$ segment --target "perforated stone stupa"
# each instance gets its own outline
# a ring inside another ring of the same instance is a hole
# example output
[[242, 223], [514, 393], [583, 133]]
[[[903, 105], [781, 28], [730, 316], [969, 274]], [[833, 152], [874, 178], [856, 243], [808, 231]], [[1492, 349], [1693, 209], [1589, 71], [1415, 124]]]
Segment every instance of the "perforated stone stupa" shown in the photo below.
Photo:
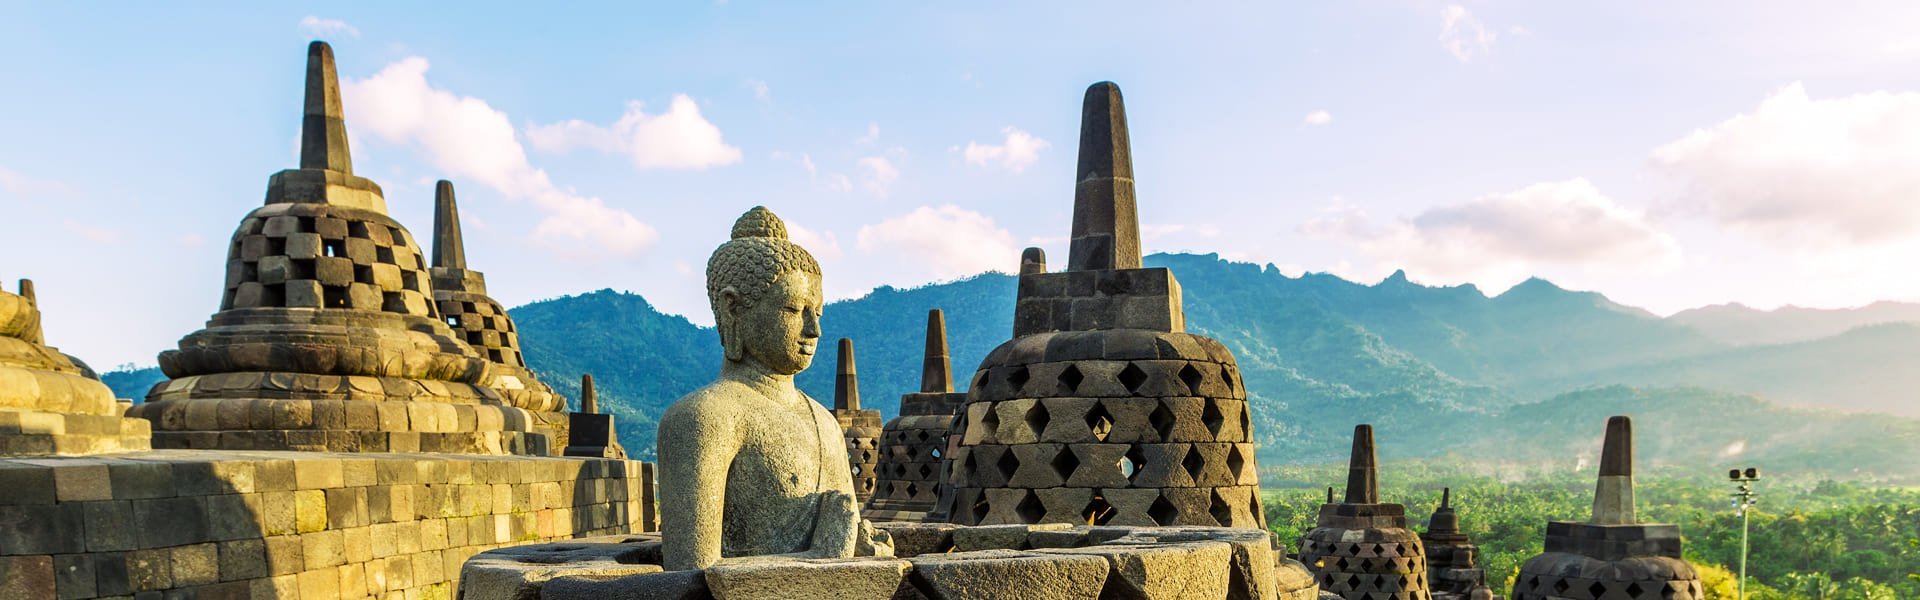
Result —
[[1316, 573], [1323, 592], [1330, 592], [1348, 600], [1425, 600], [1429, 598], [1428, 569], [1421, 539], [1407, 525], [1404, 507], [1398, 504], [1379, 502], [1374, 437], [1370, 425], [1362, 424], [1355, 429], [1344, 502], [1334, 503], [1331, 497], [1320, 509], [1316, 527], [1301, 539], [1300, 560]]
[[1613, 416], [1607, 422], [1591, 521], [1586, 523], [1551, 521], [1547, 524], [1544, 552], [1523, 564], [1513, 584], [1512, 600], [1693, 600], [1705, 597], [1696, 570], [1682, 558], [1682, 542], [1677, 525], [1638, 523], [1635, 510], [1633, 475], [1633, 443], [1630, 417]]
[[989, 353], [973, 376], [964, 412], [954, 430], [962, 439], [952, 456], [955, 503], [950, 520], [962, 524], [1059, 523], [1129, 525], [1183, 525], [1264, 528], [1245, 391], [1232, 354], [1215, 340], [1185, 332], [1180, 287], [1167, 268], [1142, 268], [1126, 116], [1119, 87], [1106, 81], [1089, 87], [1084, 100], [1068, 268], [1049, 274], [1039, 251], [1023, 255], [1012, 339]]
[[901, 395], [900, 415], [885, 424], [880, 438], [876, 488], [864, 511], [865, 518], [878, 521], [925, 521], [940, 505], [944, 497], [950, 505], [951, 493], [945, 482], [948, 464], [942, 458], [949, 450], [947, 433], [956, 412], [965, 401], [965, 393], [954, 393], [943, 311], [932, 308], [928, 313], [921, 386], [918, 392]]
[[112, 392], [81, 364], [46, 344], [33, 282], [24, 279], [19, 282], [18, 295], [0, 288], [0, 456], [78, 455], [113, 452], [129, 452], [149, 449], [150, 427], [145, 420], [124, 418]]
[[1478, 547], [1460, 530], [1458, 516], [1451, 504], [1450, 487], [1443, 490], [1442, 503], [1430, 517], [1427, 531], [1420, 534], [1428, 565], [1430, 591], [1434, 600], [1493, 600], [1492, 590], [1485, 585], [1484, 570], [1477, 565]]
[[838, 342], [837, 351], [834, 405], [832, 412], [844, 434], [856, 498], [862, 505], [873, 495], [877, 481], [876, 472], [880, 458], [879, 444], [882, 428], [879, 411], [861, 409], [853, 341], [842, 337]]
[[324, 42], [309, 46], [300, 166], [271, 176], [264, 205], [245, 216], [232, 238], [220, 308], [204, 327], [159, 356], [160, 369], [172, 379], [156, 385], [132, 414], [153, 421], [155, 446], [170, 448], [274, 449], [362, 452], [403, 451], [546, 454], [545, 439], [530, 432], [528, 412], [505, 404], [492, 388], [494, 364], [455, 335], [436, 307], [429, 268], [411, 234], [388, 215], [379, 185], [353, 174], [332, 52]]

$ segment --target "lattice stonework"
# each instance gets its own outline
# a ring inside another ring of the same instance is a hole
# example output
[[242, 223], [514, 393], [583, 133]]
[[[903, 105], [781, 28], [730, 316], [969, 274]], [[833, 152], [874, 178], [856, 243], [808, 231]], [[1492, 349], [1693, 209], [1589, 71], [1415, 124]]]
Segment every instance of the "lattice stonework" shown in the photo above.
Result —
[[988, 357], [976, 378], [957, 432], [962, 438], [954, 459], [952, 481], [957, 491], [954, 520], [968, 524], [1049, 523], [1263, 527], [1245, 390], [1229, 353], [1214, 340], [1183, 333], [1126, 330], [1044, 333], [1015, 340]]
[[833, 410], [843, 430], [857, 501], [863, 505], [871, 497], [876, 485], [876, 472], [880, 457], [879, 440], [882, 428], [877, 410]]
[[921, 520], [937, 506], [943, 486], [942, 457], [946, 451], [947, 431], [953, 419], [951, 414], [926, 414], [922, 415], [902, 415], [887, 425], [880, 441], [881, 454], [876, 473], [877, 479], [873, 497], [866, 510], [867, 518], [885, 520]]
[[426, 264], [408, 232], [390, 217], [371, 210], [315, 203], [284, 203], [265, 206], [249, 214], [236, 231], [230, 246], [226, 290], [220, 309], [275, 307], [348, 308], [439, 318], [432, 302]]
[[505, 309], [487, 295], [462, 292], [436, 292], [438, 311], [447, 324], [467, 343], [486, 356], [491, 362], [524, 368], [526, 364], [519, 348], [516, 328]]
[[1355, 530], [1315, 529], [1301, 540], [1300, 560], [1315, 572], [1322, 590], [1348, 599], [1363, 598], [1371, 600], [1423, 600], [1429, 597], [1428, 568], [1418, 537], [1406, 529], [1377, 529]]
[[1663, 578], [1671, 575], [1652, 572], [1643, 573], [1645, 579], [1624, 579], [1610, 569], [1606, 578], [1576, 577], [1553, 573], [1539, 573], [1524, 568], [1515, 580], [1512, 598], [1518, 600], [1696, 600], [1706, 598], [1698, 579]]

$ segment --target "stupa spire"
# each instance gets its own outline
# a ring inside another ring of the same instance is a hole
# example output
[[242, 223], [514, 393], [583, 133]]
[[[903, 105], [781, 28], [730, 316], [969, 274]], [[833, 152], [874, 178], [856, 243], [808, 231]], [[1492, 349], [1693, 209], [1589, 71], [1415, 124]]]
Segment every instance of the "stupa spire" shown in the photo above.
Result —
[[1637, 523], [1634, 502], [1634, 489], [1632, 473], [1633, 447], [1631, 418], [1625, 416], [1613, 416], [1607, 422], [1593, 508], [1592, 523], [1606, 525], [1624, 525]]
[[582, 374], [581, 389], [581, 408], [580, 412], [588, 414], [597, 414], [597, 396], [592, 375], [590, 374]]
[[921, 390], [924, 393], [949, 393], [953, 391], [953, 383], [943, 310], [935, 308], [928, 311]]
[[432, 267], [448, 269], [466, 269], [466, 262], [460, 222], [452, 183], [447, 180], [438, 180], [435, 190], [435, 216], [432, 255]]
[[1126, 117], [1120, 88], [1111, 82], [1099, 82], [1089, 87], [1084, 97], [1068, 270], [1138, 269], [1142, 266], [1136, 203]]
[[834, 409], [839, 410], [860, 410], [860, 402], [853, 344], [850, 338], [841, 338], [838, 343], [837, 367], [835, 384]]
[[1362, 424], [1355, 427], [1345, 499], [1346, 504], [1378, 504], [1378, 496], [1374, 436], [1370, 425]]
[[352, 173], [343, 108], [332, 49], [326, 42], [314, 41], [309, 45], [301, 144], [301, 169], [324, 169], [348, 174]]
[[[37, 315], [29, 328], [21, 332], [21, 339], [31, 343], [44, 345], [45, 341], [43, 329]], [[22, 278], [18, 282], [18, 295], [25, 299], [28, 303], [37, 309], [37, 298], [34, 283], [31, 279]]]

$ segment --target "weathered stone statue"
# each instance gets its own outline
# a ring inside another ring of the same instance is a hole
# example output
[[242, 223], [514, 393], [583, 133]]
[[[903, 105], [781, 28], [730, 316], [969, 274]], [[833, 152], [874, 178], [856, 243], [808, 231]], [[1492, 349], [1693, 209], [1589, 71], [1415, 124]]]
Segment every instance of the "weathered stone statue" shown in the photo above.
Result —
[[676, 401], [662, 417], [658, 434], [664, 567], [671, 570], [702, 569], [728, 557], [771, 555], [846, 557], [859, 553], [891, 555], [891, 542], [859, 517], [842, 432], [833, 414], [795, 387], [794, 376], [809, 367], [817, 350], [823, 301], [820, 266], [806, 250], [788, 240], [785, 224], [765, 207], [754, 207], [736, 221], [730, 240], [714, 251], [707, 269], [708, 292], [725, 357], [716, 381]]

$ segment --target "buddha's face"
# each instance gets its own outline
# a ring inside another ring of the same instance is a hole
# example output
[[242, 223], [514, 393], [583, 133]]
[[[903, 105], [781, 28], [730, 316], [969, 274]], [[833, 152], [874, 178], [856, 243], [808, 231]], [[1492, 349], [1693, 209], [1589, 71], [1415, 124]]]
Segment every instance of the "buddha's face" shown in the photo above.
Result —
[[745, 306], [736, 306], [733, 315], [735, 322], [733, 331], [747, 360], [755, 360], [774, 372], [786, 375], [797, 374], [810, 366], [821, 334], [819, 319], [824, 304], [820, 277], [798, 270], [790, 270], [778, 278], [772, 287]]

